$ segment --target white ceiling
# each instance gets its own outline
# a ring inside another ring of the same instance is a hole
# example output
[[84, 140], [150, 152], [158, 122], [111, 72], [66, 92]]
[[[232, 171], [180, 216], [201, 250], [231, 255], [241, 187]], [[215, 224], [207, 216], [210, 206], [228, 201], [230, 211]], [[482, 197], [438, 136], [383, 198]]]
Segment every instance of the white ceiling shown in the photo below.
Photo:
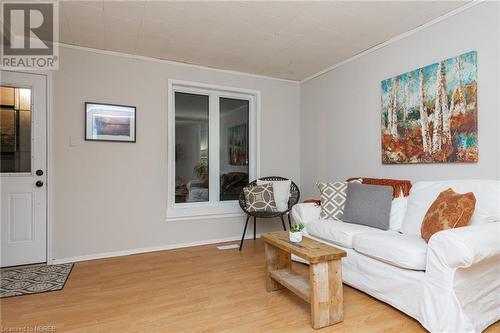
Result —
[[465, 4], [459, 1], [365, 2], [344, 1], [340, 2], [247, 2], [239, 1], [215, 2], [119, 1], [61, 1], [60, 14], [60, 38], [63, 43], [93, 48], [170, 60], [211, 67], [295, 80], [301, 80], [402, 33], [417, 27]]

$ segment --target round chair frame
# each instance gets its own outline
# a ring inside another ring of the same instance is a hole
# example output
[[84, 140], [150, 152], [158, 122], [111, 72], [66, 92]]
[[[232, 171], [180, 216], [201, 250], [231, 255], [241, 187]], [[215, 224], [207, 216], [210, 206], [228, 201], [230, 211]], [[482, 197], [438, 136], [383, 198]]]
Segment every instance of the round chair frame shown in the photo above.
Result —
[[[251, 212], [246, 209], [246, 202], [245, 198], [244, 191], [241, 191], [239, 197], [239, 204], [241, 208], [247, 215], [246, 221], [239, 249], [241, 251], [250, 217], [253, 217], [254, 227], [254, 232], [253, 239], [256, 240], [256, 224], [257, 218], [274, 218], [279, 217], [281, 220], [283, 228], [286, 232], [286, 227], [283, 216], [286, 215], [288, 216], [289, 227], [291, 227], [291, 223], [290, 212], [293, 206], [299, 202], [300, 196], [300, 191], [297, 185], [292, 181], [290, 188], [290, 197], [288, 203], [288, 209], [284, 211], [278, 212]], [[285, 181], [289, 179], [283, 177], [275, 176], [270, 176], [257, 179], [263, 181]], [[257, 180], [256, 180], [251, 182], [248, 186], [254, 186], [257, 184]]]

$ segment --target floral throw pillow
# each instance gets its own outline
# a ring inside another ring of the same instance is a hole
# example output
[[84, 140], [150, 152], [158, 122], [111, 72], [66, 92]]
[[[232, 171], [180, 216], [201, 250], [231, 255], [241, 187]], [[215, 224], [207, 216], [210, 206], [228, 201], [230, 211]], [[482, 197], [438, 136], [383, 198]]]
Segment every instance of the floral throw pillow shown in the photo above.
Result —
[[421, 228], [421, 236], [427, 243], [432, 235], [440, 231], [453, 228], [465, 226], [469, 223], [473, 215], [475, 209], [476, 199], [472, 192], [461, 194], [455, 192], [450, 188], [439, 194], [428, 210], [424, 218]]
[[243, 189], [245, 197], [246, 203], [246, 207], [247, 211], [252, 212], [277, 212], [277, 208], [274, 196], [273, 190], [273, 186], [270, 182], [270, 184], [259, 185], [246, 187]]

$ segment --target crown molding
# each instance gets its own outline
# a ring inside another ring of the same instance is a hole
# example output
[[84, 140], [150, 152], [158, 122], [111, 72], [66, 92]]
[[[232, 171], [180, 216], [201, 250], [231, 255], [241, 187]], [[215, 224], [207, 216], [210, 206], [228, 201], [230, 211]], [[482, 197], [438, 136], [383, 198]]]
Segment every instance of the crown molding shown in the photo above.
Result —
[[301, 84], [309, 81], [355, 60], [378, 50], [410, 36], [428, 28], [438, 23], [456, 15], [481, 3], [486, 1], [484, 0], [474, 0], [464, 5], [455, 9], [432, 20], [413, 29], [398, 35], [386, 41], [376, 45], [361, 52], [345, 60], [331, 66], [323, 70], [311, 75], [300, 81]]

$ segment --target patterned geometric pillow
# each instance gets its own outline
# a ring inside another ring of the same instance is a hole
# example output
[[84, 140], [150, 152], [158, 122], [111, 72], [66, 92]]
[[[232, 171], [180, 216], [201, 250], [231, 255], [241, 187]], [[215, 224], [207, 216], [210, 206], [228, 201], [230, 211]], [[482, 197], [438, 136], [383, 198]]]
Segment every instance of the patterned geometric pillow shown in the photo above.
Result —
[[[346, 195], [347, 185], [349, 182], [345, 181], [340, 181], [332, 183], [317, 183], [320, 193], [321, 208], [320, 219], [332, 219], [341, 220], [343, 216], [343, 211], [346, 199]], [[361, 179], [351, 180], [350, 183], [361, 183]]]
[[244, 192], [246, 203], [246, 207], [247, 211], [254, 212], [277, 212], [277, 207], [274, 198], [272, 182], [268, 184], [245, 187]]
[[475, 195], [471, 192], [463, 194], [456, 193], [450, 188], [439, 194], [428, 210], [421, 226], [421, 236], [427, 243], [432, 235], [440, 231], [464, 226], [468, 225], [474, 213], [476, 201]]

